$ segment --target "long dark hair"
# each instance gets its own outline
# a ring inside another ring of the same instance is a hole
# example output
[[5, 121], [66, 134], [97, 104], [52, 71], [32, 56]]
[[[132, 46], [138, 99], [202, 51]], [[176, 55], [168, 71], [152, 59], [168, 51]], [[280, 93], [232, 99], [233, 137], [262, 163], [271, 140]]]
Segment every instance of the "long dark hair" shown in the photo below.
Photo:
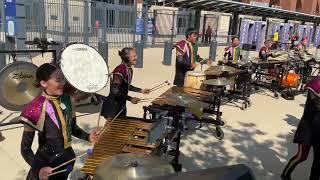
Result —
[[130, 47], [126, 47], [124, 48], [120, 51], [118, 51], [118, 55], [121, 57], [122, 61], [122, 62], [127, 63], [129, 62], [129, 55], [130, 51], [136, 50], [134, 48]]
[[50, 75], [58, 69], [58, 67], [53, 64], [48, 63], [44, 63], [46, 64], [43, 64], [39, 67], [38, 68], [36, 72], [36, 79], [34, 85], [39, 88], [40, 86], [41, 88], [41, 86], [40, 82], [42, 81], [46, 81], [50, 79]]

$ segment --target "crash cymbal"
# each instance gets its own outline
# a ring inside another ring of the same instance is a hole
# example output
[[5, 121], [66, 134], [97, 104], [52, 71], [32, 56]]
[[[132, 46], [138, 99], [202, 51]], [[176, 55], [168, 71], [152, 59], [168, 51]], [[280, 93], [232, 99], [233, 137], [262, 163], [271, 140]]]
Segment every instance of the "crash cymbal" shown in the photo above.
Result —
[[148, 179], [151, 177], [168, 175], [169, 174], [174, 173], [173, 167], [166, 161], [162, 160], [158, 157], [141, 154], [135, 154], [130, 153], [126, 154], [122, 154], [116, 155], [105, 161], [97, 167], [94, 173], [93, 179], [98, 180], [130, 180], [137, 179], [141, 180]]
[[212, 66], [208, 68], [205, 72], [205, 75], [218, 76], [219, 76], [223, 73], [226, 72], [230, 75], [234, 75], [241, 72], [241, 71], [233, 67], [225, 65], [219, 65], [217, 66]]
[[224, 72], [217, 70], [207, 70], [204, 72], [206, 76], [219, 76]]
[[0, 82], [1, 86], [0, 91], [0, 105], [9, 110], [16, 111], [21, 110], [24, 105], [28, 103], [34, 98], [39, 95], [40, 95], [41, 91], [40, 89], [35, 87], [34, 84], [36, 78], [35, 73], [36, 75], [37, 66], [33, 64], [28, 62], [19, 61], [10, 64], [0, 71]]
[[233, 85], [235, 83], [234, 80], [231, 80], [223, 78], [220, 78], [216, 79], [212, 79], [206, 80], [202, 83], [209, 86], [222, 86]]
[[218, 65], [216, 66], [212, 66], [207, 69], [207, 71], [213, 70], [225, 72], [232, 72], [238, 70], [230, 66], [224, 65]]

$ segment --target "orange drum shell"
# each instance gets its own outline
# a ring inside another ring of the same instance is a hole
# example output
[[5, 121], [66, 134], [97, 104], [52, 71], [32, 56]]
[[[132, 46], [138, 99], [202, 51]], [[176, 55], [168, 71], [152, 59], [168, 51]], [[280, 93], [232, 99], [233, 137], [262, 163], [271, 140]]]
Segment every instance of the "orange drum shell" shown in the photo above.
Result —
[[297, 87], [299, 85], [300, 79], [301, 79], [299, 74], [293, 73], [288, 73], [287, 75], [283, 76], [282, 81], [282, 86], [285, 87]]

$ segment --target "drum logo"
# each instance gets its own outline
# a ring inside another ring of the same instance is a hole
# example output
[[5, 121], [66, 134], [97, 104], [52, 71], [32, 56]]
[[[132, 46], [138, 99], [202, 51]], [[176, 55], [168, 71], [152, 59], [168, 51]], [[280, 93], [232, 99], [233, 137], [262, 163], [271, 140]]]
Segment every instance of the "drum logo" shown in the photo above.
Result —
[[78, 48], [74, 48], [75, 51], [87, 51], [88, 49], [84, 47], [80, 47]]
[[94, 90], [98, 88], [98, 85], [96, 84], [90, 84], [92, 85], [88, 85], [87, 88], [89, 91]]
[[33, 75], [31, 74], [26, 74], [22, 72], [18, 73], [14, 73], [12, 76], [12, 79], [19, 79], [17, 80], [26, 79], [33, 79]]

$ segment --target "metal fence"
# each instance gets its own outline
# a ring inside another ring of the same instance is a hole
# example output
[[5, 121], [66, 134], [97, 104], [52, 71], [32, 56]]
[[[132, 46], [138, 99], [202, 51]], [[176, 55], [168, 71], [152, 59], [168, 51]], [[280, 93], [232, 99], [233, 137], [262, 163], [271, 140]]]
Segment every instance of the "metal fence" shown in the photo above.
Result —
[[112, 47], [133, 45], [134, 39], [134, 24], [136, 13], [134, 6], [110, 4], [107, 2], [96, 2], [85, 0], [30, 0], [25, 1], [26, 19], [27, 40], [32, 40], [36, 37], [51, 38], [55, 41], [67, 43], [74, 42], [82, 42], [97, 47], [98, 41], [108, 41]]
[[[107, 41], [110, 47], [118, 47], [133, 46], [134, 42], [142, 40], [142, 36], [136, 34], [136, 19], [142, 15], [141, 11], [135, 7], [134, 0], [130, 0], [131, 3], [127, 3], [113, 4], [114, 1], [104, 2], [100, 2], [88, 0], [26, 0], [25, 4], [27, 41], [33, 40], [36, 37], [51, 38], [55, 41], [66, 43], [77, 42], [81, 42], [97, 47], [99, 41]], [[149, 21], [152, 21], [154, 29], [152, 34], [147, 36], [147, 46], [162, 46], [166, 40], [175, 42], [184, 38], [187, 28], [194, 26], [195, 18], [194, 12], [190, 11], [167, 10], [161, 9], [153, 9], [148, 12]], [[218, 24], [218, 16], [214, 15], [202, 15], [200, 19], [200, 42], [206, 43], [206, 29], [210, 26], [214, 32], [210, 36], [215, 37]], [[3, 1], [0, 1], [0, 13], [1, 17], [0, 28], [0, 40], [4, 40], [4, 22]]]
[[5, 22], [4, 9], [4, 1], [1, 0], [0, 3], [0, 41], [3, 41], [4, 43], [5, 39], [5, 32], [4, 34], [5, 30], [5, 24], [4, 26]]
[[212, 40], [216, 40], [223, 44], [227, 44], [231, 38], [231, 36], [228, 36], [228, 31], [224, 32], [218, 32], [219, 22], [219, 14], [203, 14], [197, 19], [194, 11], [179, 11], [163, 9], [154, 9], [149, 12], [148, 17], [152, 19], [154, 23], [154, 34], [148, 37], [147, 45], [152, 47], [157, 46], [163, 46], [165, 41], [171, 41], [176, 42], [180, 40], [185, 38], [185, 34], [188, 28], [194, 28], [196, 21], [199, 21], [199, 43], [203, 46], [208, 46]]

